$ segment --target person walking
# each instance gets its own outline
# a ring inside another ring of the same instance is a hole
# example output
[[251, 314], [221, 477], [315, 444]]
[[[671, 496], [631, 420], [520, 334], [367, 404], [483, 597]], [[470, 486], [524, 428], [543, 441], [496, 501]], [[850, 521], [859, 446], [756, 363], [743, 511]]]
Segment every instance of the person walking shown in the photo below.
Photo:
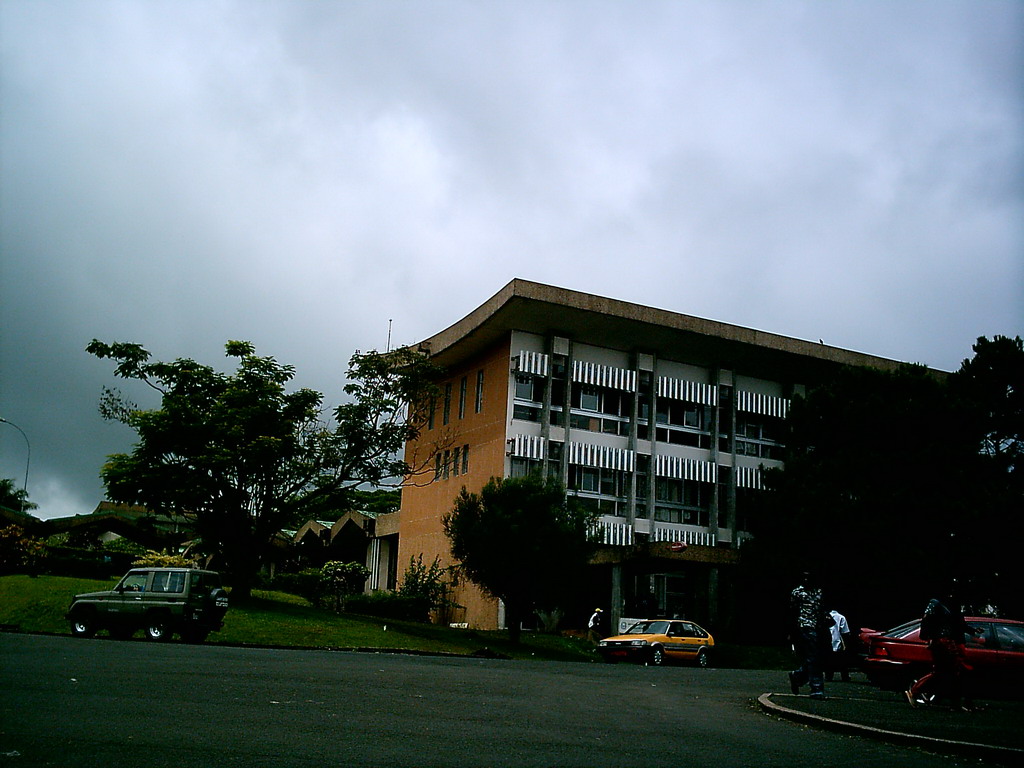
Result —
[[830, 631], [830, 650], [825, 668], [827, 672], [827, 680], [832, 683], [836, 672], [840, 673], [842, 682], [850, 682], [849, 661], [850, 639], [850, 629], [846, 617], [836, 610], [831, 610], [829, 614], [832, 620]]
[[603, 613], [602, 609], [597, 607], [588, 622], [588, 637], [592, 642], [597, 643], [604, 637], [603, 632]]
[[791, 640], [795, 651], [801, 664], [797, 669], [788, 673], [792, 695], [798, 695], [800, 687], [806, 684], [810, 685], [810, 698], [821, 700], [825, 699], [824, 679], [821, 662], [823, 631], [826, 623], [821, 590], [811, 572], [804, 572], [800, 584], [790, 594], [790, 607], [792, 618]]
[[920, 638], [927, 641], [932, 660], [932, 670], [914, 683], [903, 693], [911, 707], [945, 699], [954, 710], [972, 711], [973, 705], [969, 698], [965, 698], [965, 676], [971, 669], [966, 660], [965, 643], [969, 629], [954, 598], [951, 594], [943, 600], [933, 598], [928, 602], [921, 621]]

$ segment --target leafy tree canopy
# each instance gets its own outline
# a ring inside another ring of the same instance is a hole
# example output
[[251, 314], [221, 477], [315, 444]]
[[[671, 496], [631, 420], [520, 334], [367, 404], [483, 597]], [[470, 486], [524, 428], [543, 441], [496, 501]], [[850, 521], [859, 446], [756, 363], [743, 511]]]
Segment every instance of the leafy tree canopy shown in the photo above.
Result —
[[376, 487], [419, 471], [398, 456], [404, 442], [416, 436], [421, 418], [405, 404], [424, 402], [430, 391], [429, 378], [435, 371], [422, 355], [407, 349], [353, 355], [348, 369], [347, 401], [325, 418], [322, 394], [310, 389], [286, 390], [295, 370], [271, 357], [258, 356], [250, 342], [231, 341], [226, 344], [227, 356], [236, 359], [236, 371], [226, 374], [190, 359], [154, 363], [142, 345], [127, 343], [107, 344], [93, 339], [86, 350], [98, 358], [115, 360], [117, 377], [143, 381], [161, 394], [160, 408], [141, 409], [116, 390], [106, 389], [99, 407], [102, 415], [133, 427], [139, 438], [131, 453], [110, 456], [100, 472], [111, 500], [142, 505], [157, 512], [193, 512], [200, 537], [209, 551], [217, 555], [233, 583], [235, 599], [248, 597], [270, 539], [280, 530], [308, 517], [328, 498], [336, 498], [366, 483]]
[[568, 599], [585, 570], [593, 548], [590, 533], [595, 515], [571, 503], [559, 483], [530, 476], [519, 478], [491, 479], [478, 495], [463, 488], [450, 512], [444, 519], [444, 530], [450, 541], [452, 554], [469, 578], [490, 594], [504, 601], [512, 642], [519, 642], [520, 622], [534, 609], [551, 609], [563, 604]]
[[27, 511], [38, 508], [37, 504], [28, 501], [28, 495], [24, 488], [17, 487], [14, 480], [6, 478], [0, 478], [0, 505], [8, 509], [15, 511]]
[[1019, 469], [1022, 421], [1021, 388], [1024, 354], [1020, 339], [978, 339], [973, 360], [966, 360], [959, 371], [946, 377], [912, 365], [893, 373], [852, 368], [793, 402], [785, 438], [785, 469], [765, 472], [767, 488], [751, 518], [754, 540], [744, 547], [749, 619], [782, 637], [778, 610], [803, 567], [818, 570], [832, 602], [857, 625], [888, 626], [918, 614], [929, 597], [954, 588], [968, 606], [976, 610], [992, 604], [1008, 615], [1019, 615], [1024, 606], [1019, 585], [1024, 579], [1017, 550], [1023, 531], [1020, 511], [1024, 506]]

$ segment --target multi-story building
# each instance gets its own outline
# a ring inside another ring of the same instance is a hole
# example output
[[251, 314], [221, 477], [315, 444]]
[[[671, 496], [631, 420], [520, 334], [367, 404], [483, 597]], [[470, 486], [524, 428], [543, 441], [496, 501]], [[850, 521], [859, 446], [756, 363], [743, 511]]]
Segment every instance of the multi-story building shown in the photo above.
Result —
[[[782, 425], [792, 396], [833, 375], [842, 364], [894, 370], [900, 363], [851, 351], [521, 280], [514, 280], [468, 316], [419, 344], [445, 370], [439, 399], [420, 438], [407, 446], [407, 460], [416, 465], [431, 457], [432, 471], [403, 489], [397, 557], [401, 564], [416, 556], [453, 564], [441, 522], [462, 486], [477, 492], [489, 479], [543, 471], [560, 479], [579, 502], [598, 510], [603, 545], [594, 561], [591, 601], [609, 608], [614, 624], [629, 616], [681, 613], [714, 626], [728, 623], [731, 571], [746, 533], [745, 510], [761, 486], [761, 468], [780, 466]], [[464, 609], [454, 620], [485, 629], [503, 625], [502, 605], [463, 582], [454, 596]]]

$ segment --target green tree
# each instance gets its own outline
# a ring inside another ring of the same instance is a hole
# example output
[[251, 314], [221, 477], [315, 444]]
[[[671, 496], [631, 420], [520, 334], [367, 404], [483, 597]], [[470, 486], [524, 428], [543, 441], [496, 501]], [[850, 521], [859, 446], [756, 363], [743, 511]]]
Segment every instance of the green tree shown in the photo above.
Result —
[[965, 579], [977, 563], [988, 525], [976, 504], [978, 461], [970, 416], [950, 393], [942, 378], [917, 365], [894, 372], [848, 368], [831, 382], [795, 399], [786, 425], [785, 469], [765, 472], [767, 489], [750, 520], [755, 539], [743, 548], [749, 622], [782, 637], [786, 593], [794, 584], [801, 568], [818, 570], [831, 603], [841, 608], [855, 624], [886, 626], [919, 613], [928, 598], [949, 585], [950, 578]]
[[595, 515], [569, 502], [561, 485], [556, 482], [529, 476], [504, 479], [492, 478], [478, 494], [468, 492], [464, 487], [444, 520], [444, 530], [450, 541], [452, 554], [468, 577], [488, 593], [504, 601], [511, 642], [519, 643], [521, 622], [535, 609], [547, 610], [565, 604], [579, 584], [593, 550], [591, 532]]
[[1024, 610], [1024, 561], [1019, 555], [1019, 546], [1024, 537], [1024, 421], [1024, 341], [1019, 337], [996, 336], [991, 340], [981, 336], [973, 346], [974, 357], [964, 360], [959, 370], [950, 376], [950, 388], [969, 413], [970, 423], [976, 428], [973, 436], [980, 459], [980, 476], [975, 491], [975, 504], [984, 516], [984, 522], [992, 533], [978, 549], [972, 587], [1008, 616], [1020, 616]]
[[208, 552], [215, 554], [232, 582], [234, 600], [247, 599], [271, 540], [279, 530], [305, 518], [324, 501], [363, 484], [375, 486], [399, 480], [423, 469], [398, 457], [404, 442], [418, 435], [421, 414], [407, 403], [425, 403], [431, 391], [428, 381], [436, 372], [424, 356], [405, 348], [384, 354], [373, 352], [353, 355], [348, 369], [347, 401], [325, 418], [322, 394], [310, 389], [286, 390], [295, 370], [271, 357], [257, 356], [250, 342], [232, 341], [226, 344], [226, 355], [238, 361], [234, 373], [223, 373], [189, 359], [153, 363], [142, 345], [127, 343], [107, 344], [93, 339], [86, 350], [98, 358], [115, 360], [115, 376], [144, 382], [161, 394], [160, 408], [141, 409], [116, 390], [105, 389], [99, 408], [103, 417], [120, 421], [134, 428], [139, 438], [131, 453], [110, 456], [100, 474], [113, 501], [140, 504], [160, 513], [194, 513], [197, 532]]
[[27, 512], [38, 507], [37, 504], [28, 501], [28, 496], [24, 488], [17, 487], [14, 480], [6, 478], [0, 478], [0, 505], [10, 510], [19, 512], [23, 510]]

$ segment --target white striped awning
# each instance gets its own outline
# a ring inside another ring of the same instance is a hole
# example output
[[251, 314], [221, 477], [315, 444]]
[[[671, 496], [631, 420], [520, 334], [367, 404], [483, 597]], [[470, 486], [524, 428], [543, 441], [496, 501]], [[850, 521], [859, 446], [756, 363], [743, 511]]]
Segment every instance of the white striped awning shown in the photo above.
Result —
[[524, 373], [547, 376], [549, 368], [549, 356], [543, 353], [524, 351], [520, 351], [518, 362], [518, 371]]
[[570, 464], [624, 471], [633, 471], [635, 466], [635, 456], [634, 451], [578, 442], [570, 442], [568, 446], [568, 460]]
[[711, 532], [680, 528], [670, 528], [660, 523], [651, 537], [653, 541], [684, 542], [682, 543], [714, 547], [716, 544], [716, 535]]
[[574, 360], [573, 365], [573, 381], [588, 384], [627, 391], [635, 392], [637, 383], [637, 372], [632, 370], [617, 368], [579, 360]]
[[633, 528], [628, 524], [611, 522], [597, 521], [595, 533], [599, 543], [607, 545], [618, 546], [628, 546], [634, 544], [634, 533]]
[[762, 474], [760, 468], [742, 467], [735, 467], [734, 471], [737, 487], [763, 490]]
[[544, 438], [539, 436], [527, 435], [518, 434], [514, 436], [510, 441], [512, 444], [511, 455], [516, 457], [539, 460], [543, 460], [545, 451]]
[[679, 479], [685, 479], [711, 483], [717, 482], [717, 466], [716, 462], [700, 461], [676, 456], [664, 455], [657, 455], [655, 462], [655, 474], [658, 476]]
[[737, 410], [781, 418], [785, 418], [787, 414], [790, 400], [785, 398], [767, 395], [741, 390], [737, 390], [736, 394]]
[[711, 384], [707, 384], [668, 377], [658, 377], [658, 396], [713, 406], [718, 405], [718, 386]]

